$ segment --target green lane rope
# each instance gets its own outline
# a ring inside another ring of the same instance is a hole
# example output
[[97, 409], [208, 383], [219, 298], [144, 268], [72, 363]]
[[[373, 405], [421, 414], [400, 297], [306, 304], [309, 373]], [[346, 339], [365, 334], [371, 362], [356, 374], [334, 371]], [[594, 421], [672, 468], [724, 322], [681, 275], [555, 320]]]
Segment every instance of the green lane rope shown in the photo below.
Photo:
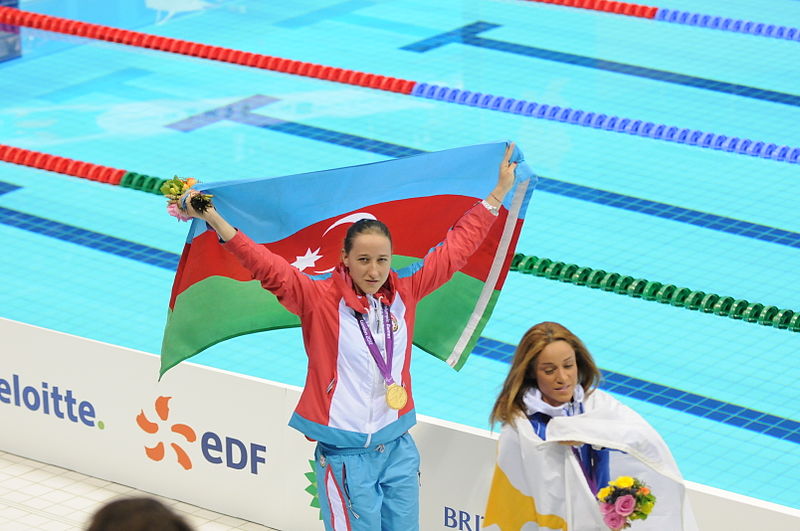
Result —
[[800, 332], [800, 312], [729, 297], [645, 279], [633, 277], [591, 268], [518, 253], [513, 257], [510, 270], [577, 285], [684, 308], [690, 310], [697, 311], [796, 332]]
[[134, 189], [154, 194], [161, 195], [160, 188], [166, 180], [161, 178], [133, 172], [127, 172], [122, 178], [120, 182], [120, 186]]

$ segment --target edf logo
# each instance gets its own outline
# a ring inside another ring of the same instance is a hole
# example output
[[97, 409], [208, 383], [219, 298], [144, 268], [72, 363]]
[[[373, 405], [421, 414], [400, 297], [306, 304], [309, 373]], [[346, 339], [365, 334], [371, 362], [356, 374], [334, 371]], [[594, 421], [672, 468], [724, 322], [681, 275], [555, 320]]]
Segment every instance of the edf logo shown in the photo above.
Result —
[[[234, 437], [222, 437], [211, 431], [206, 431], [200, 438], [201, 452], [206, 461], [212, 464], [225, 464], [228, 468], [239, 470], [246, 468], [249, 462], [250, 473], [258, 475], [258, 465], [266, 463], [266, 446], [255, 443], [246, 444]], [[186, 450], [180, 444], [172, 442], [170, 446], [179, 465], [186, 470], [190, 470], [193, 466], [192, 460]], [[169, 402], [172, 397], [160, 396], [155, 401], [154, 408], [157, 416], [164, 424], [168, 422], [170, 413]], [[197, 441], [197, 435], [194, 429], [186, 424], [175, 423], [170, 426], [170, 431], [181, 436], [188, 443], [193, 443]], [[137, 425], [148, 434], [157, 434], [160, 428], [159, 423], [150, 421], [142, 409], [136, 419]], [[165, 458], [166, 448], [164, 441], [160, 441], [152, 447], [145, 446], [145, 453], [150, 460], [159, 461]]]

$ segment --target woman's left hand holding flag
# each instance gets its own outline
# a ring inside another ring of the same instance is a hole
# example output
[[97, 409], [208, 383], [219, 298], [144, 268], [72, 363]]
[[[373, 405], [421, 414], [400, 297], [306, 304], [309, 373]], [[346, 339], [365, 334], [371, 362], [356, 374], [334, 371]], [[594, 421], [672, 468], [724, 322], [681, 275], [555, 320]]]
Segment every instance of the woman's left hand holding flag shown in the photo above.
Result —
[[197, 202], [194, 198], [202, 194], [196, 190], [190, 188], [178, 198], [177, 203], [179, 210], [187, 216], [191, 218], [198, 218], [204, 221], [215, 230], [223, 241], [227, 241], [233, 238], [236, 234], [237, 230], [223, 218], [210, 202], [204, 211], [199, 211], [196, 204]]

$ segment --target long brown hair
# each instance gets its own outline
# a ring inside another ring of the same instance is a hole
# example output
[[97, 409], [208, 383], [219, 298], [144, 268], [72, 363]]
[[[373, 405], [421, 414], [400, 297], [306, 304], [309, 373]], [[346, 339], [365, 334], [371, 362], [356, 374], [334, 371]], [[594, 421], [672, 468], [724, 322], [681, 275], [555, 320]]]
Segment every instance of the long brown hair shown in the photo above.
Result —
[[546, 346], [556, 341], [566, 341], [575, 351], [578, 370], [578, 381], [588, 395], [599, 384], [601, 375], [590, 353], [581, 340], [564, 326], [554, 322], [542, 322], [529, 329], [523, 336], [515, 352], [511, 367], [490, 415], [490, 424], [497, 422], [506, 423], [511, 421], [515, 416], [524, 413], [523, 395], [531, 388], [536, 386], [535, 374], [534, 370], [536, 361], [539, 355]]

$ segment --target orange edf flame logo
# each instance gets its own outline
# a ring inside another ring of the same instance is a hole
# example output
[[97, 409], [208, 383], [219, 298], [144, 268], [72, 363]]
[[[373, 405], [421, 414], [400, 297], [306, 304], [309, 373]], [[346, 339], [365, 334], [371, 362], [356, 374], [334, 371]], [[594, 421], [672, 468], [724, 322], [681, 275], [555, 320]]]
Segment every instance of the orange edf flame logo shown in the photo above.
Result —
[[[139, 427], [148, 434], [154, 434], [158, 432], [159, 426], [157, 423], [149, 421], [142, 409], [135, 419]], [[160, 396], [155, 401], [155, 410], [159, 418], [163, 421], [167, 421], [169, 416], [169, 400], [173, 397]], [[175, 443], [171, 443], [170, 445], [175, 453], [178, 463], [186, 470], [192, 469], [192, 461], [182, 447]], [[194, 430], [189, 426], [185, 424], [172, 424], [171, 431], [184, 437], [187, 442], [194, 442], [197, 438]], [[153, 447], [149, 447], [145, 446], [145, 452], [148, 458], [155, 461], [160, 461], [164, 458], [165, 452], [165, 447], [164, 442], [160, 442]]]

